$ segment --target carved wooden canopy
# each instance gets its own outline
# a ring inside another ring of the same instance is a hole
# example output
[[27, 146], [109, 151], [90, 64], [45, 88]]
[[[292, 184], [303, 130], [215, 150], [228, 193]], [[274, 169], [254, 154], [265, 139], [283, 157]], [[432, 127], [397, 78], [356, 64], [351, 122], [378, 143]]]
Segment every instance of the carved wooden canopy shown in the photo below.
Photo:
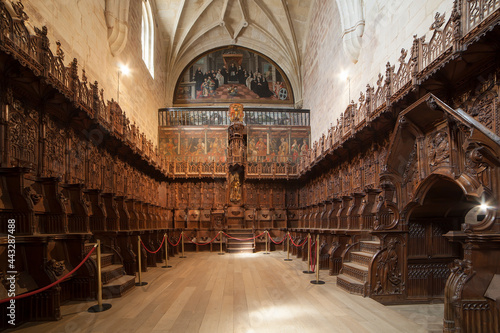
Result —
[[[395, 198], [390, 197], [385, 199], [397, 204], [399, 210], [409, 211], [413, 206], [422, 205], [428, 191], [439, 179], [451, 181], [461, 188], [466, 198], [472, 202], [479, 203], [486, 200], [493, 207], [498, 199], [493, 197], [498, 177], [497, 170], [500, 163], [500, 138], [472, 117], [460, 109], [453, 109], [434, 95], [429, 93], [400, 113], [390, 144], [386, 161], [380, 177], [382, 187], [396, 192]], [[477, 230], [483, 230], [491, 227], [494, 221], [493, 209], [481, 223], [473, 227]]]

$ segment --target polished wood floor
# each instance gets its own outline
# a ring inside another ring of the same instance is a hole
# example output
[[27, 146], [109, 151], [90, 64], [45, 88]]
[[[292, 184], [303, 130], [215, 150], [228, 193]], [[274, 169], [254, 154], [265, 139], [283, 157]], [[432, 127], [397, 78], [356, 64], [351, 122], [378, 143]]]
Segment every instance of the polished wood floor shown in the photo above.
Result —
[[29, 323], [18, 328], [23, 332], [187, 332], [356, 332], [426, 332], [443, 330], [430, 322], [442, 319], [442, 305], [419, 305], [387, 307], [367, 298], [348, 294], [335, 286], [335, 277], [327, 276], [327, 271], [321, 271], [320, 279], [326, 281], [324, 285], [309, 284], [314, 275], [303, 274], [306, 264], [298, 259], [288, 262], [283, 261], [285, 254], [278, 251], [266, 256], [262, 253], [250, 254], [226, 254], [220, 257], [216, 252], [187, 253], [186, 259], [174, 258], [168, 262], [174, 267], [168, 269], [154, 268], [143, 274], [143, 281], [147, 281], [148, 285], [135, 288], [123, 298], [106, 300], [113, 307], [109, 310], [98, 314], [88, 313], [87, 308], [97, 302], [88, 302], [68, 304], [63, 307], [63, 319], [57, 322]]

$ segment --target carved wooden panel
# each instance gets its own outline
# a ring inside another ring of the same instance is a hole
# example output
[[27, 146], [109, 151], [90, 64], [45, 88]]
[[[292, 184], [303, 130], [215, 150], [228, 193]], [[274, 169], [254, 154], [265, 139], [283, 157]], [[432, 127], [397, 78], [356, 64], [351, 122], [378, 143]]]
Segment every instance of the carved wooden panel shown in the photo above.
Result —
[[190, 183], [189, 190], [189, 207], [196, 208], [200, 207], [201, 205], [201, 184], [199, 183]]
[[215, 195], [214, 202], [214, 206], [217, 208], [221, 208], [227, 203], [226, 198], [226, 183], [224, 182], [216, 182], [214, 185], [214, 191]]
[[272, 201], [271, 192], [271, 188], [267, 185], [263, 185], [265, 186], [260, 186], [258, 187], [259, 195], [259, 206], [262, 207], [270, 208], [271, 206], [271, 199]]
[[9, 117], [9, 138], [10, 148], [9, 146], [10, 161], [12, 166], [18, 166], [29, 167], [37, 171], [38, 163], [38, 159], [39, 115], [34, 109], [24, 109], [18, 101], [14, 101], [11, 110]]
[[66, 148], [66, 135], [64, 130], [49, 117], [46, 117], [46, 137], [44, 141], [45, 145], [44, 158], [44, 175], [50, 177], [64, 177], [66, 170], [65, 164]]
[[277, 207], [281, 208], [285, 207], [285, 190], [283, 186], [277, 185], [278, 186], [274, 186], [272, 190], [273, 194], [273, 196], [272, 203], [275, 208]]
[[299, 191], [295, 188], [286, 188], [285, 186], [285, 203], [286, 207], [294, 208], [298, 207], [299, 203], [298, 197]]
[[116, 195], [121, 196], [125, 195], [125, 188], [127, 176], [125, 165], [121, 160], [115, 158], [114, 163], [115, 166], [113, 170], [113, 175], [115, 187], [115, 191]]
[[403, 247], [404, 249], [404, 241], [400, 237], [395, 237], [384, 240], [385, 245], [383, 249], [375, 259], [374, 267], [376, 267], [376, 273], [371, 275], [375, 278], [372, 281], [373, 294], [378, 295], [389, 295], [400, 294], [405, 290], [403, 273], [404, 257]]
[[342, 189], [341, 191], [342, 195], [348, 195], [352, 193], [351, 182], [351, 173], [349, 169], [349, 165], [345, 163], [342, 167], [341, 172], [341, 178]]
[[257, 192], [255, 184], [251, 183], [245, 183], [244, 186], [244, 196], [246, 205], [250, 207], [255, 207], [257, 206], [258, 198], [258, 192]]
[[87, 153], [88, 158], [87, 159], [87, 187], [90, 189], [100, 189], [102, 186], [102, 156], [97, 147], [93, 145], [89, 145]]
[[86, 150], [86, 143], [80, 139], [74, 131], [70, 129], [69, 136], [69, 147], [68, 156], [69, 160], [68, 171], [68, 179], [67, 181], [71, 184], [83, 184], [85, 181]]
[[110, 193], [114, 192], [114, 165], [113, 160], [109, 153], [104, 152], [103, 155], [103, 192], [106, 193]]
[[203, 182], [201, 185], [201, 206], [206, 209], [209, 209], [213, 207], [214, 195], [214, 186], [213, 182]]

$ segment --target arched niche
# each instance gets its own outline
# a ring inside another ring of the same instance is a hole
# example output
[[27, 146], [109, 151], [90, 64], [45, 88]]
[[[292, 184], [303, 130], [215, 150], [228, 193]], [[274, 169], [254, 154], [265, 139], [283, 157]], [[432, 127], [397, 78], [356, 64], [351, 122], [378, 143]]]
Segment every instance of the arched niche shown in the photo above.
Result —
[[172, 103], [176, 106], [207, 105], [213, 105], [226, 104], [235, 102], [254, 105], [281, 105], [294, 106], [294, 95], [289, 79], [279, 65], [268, 57], [254, 50], [242, 47], [227, 46], [207, 51], [194, 58], [185, 68], [177, 79]]

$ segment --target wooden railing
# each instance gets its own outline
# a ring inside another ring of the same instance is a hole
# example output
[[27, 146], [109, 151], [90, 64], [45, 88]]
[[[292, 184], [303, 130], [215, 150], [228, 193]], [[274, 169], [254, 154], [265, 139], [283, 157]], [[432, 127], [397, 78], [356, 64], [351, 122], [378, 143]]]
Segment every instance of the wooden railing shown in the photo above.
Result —
[[314, 143], [299, 164], [299, 174], [302, 175], [312, 168], [315, 164], [327, 154], [331, 153], [343, 144], [348, 138], [382, 113], [395, 101], [399, 99], [434, 72], [447, 59], [452, 59], [457, 56], [473, 38], [488, 26], [499, 24], [500, 18], [500, 0], [455, 0], [452, 12], [447, 22], [440, 21], [438, 17], [432, 26], [434, 31], [428, 42], [424, 41], [426, 36], [418, 38], [415, 34], [413, 43], [410, 49], [402, 49], [397, 71], [394, 66], [387, 62], [385, 75], [379, 74], [376, 86], [368, 84], [365, 92], [360, 92], [359, 103], [350, 103], [337, 120], [337, 124], [333, 126]]
[[35, 76], [41, 77], [50, 85], [71, 101], [77, 109], [81, 110], [91, 119], [97, 122], [100, 128], [123, 141], [123, 143], [160, 171], [164, 171], [165, 163], [152, 141], [147, 139], [144, 133], [140, 132], [139, 128], [129, 120], [116, 102], [104, 100], [104, 89], [99, 89], [98, 82], [88, 83], [84, 70], [80, 79], [78, 72], [78, 62], [75, 58], [66, 66], [64, 61], [65, 55], [58, 41], [55, 55], [51, 50], [46, 27], [40, 29], [34, 28], [35, 33], [31, 34], [25, 23], [27, 16], [21, 4], [1, 0], [0, 5], [0, 50], [11, 55], [23, 65], [31, 70]]

